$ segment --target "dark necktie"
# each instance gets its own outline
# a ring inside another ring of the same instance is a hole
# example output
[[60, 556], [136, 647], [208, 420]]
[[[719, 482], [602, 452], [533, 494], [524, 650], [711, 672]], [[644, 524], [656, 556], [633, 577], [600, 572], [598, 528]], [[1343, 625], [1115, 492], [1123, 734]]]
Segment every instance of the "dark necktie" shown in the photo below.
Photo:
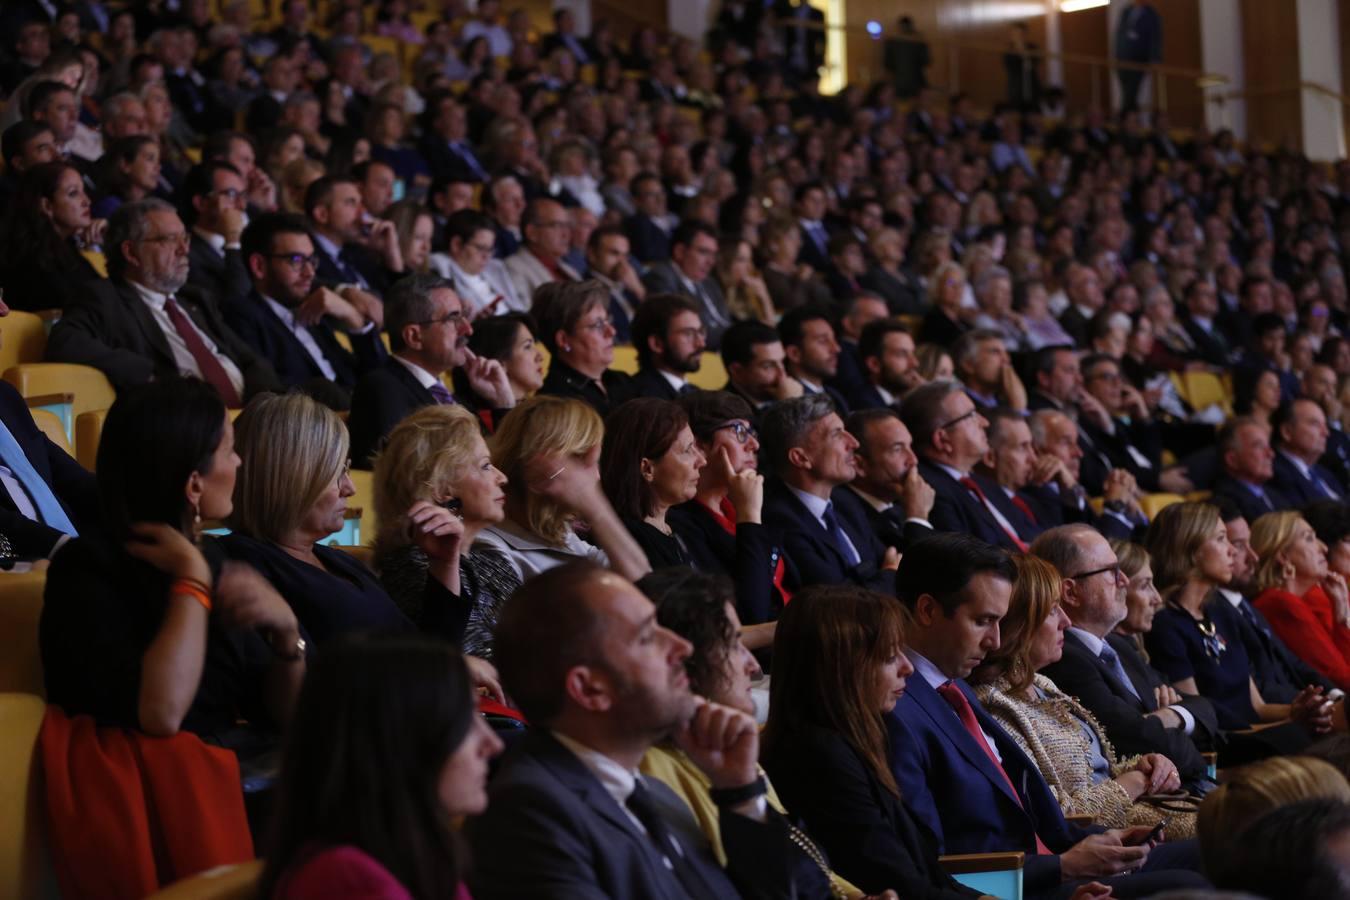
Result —
[[848, 539], [838, 521], [833, 510], [831, 502], [827, 502], [822, 518], [834, 544], [842, 556], [853, 565], [858, 565], [860, 561], [857, 551]]
[[708, 887], [685, 855], [684, 849], [662, 818], [648, 790], [639, 777], [633, 790], [626, 802], [626, 807], [642, 824], [667, 869], [671, 870], [687, 896], [692, 899], [708, 896]]
[[439, 405], [454, 405], [456, 402], [451, 392], [438, 380], [427, 389]]
[[[939, 695], [952, 707], [965, 730], [984, 753], [993, 767], [997, 770], [1021, 807], [1022, 801], [1006, 771], [986, 740], [967, 698], [955, 682], [949, 680], [937, 688]], [[1034, 833], [1037, 853], [1041, 855], [1053, 855], [1038, 835]]]
[[1309, 466], [1309, 477], [1316, 491], [1323, 497], [1329, 499], [1339, 499], [1339, 495], [1328, 485], [1326, 481], [1319, 476], [1315, 468]]
[[339, 252], [336, 262], [340, 273], [343, 279], [348, 282], [353, 283], [364, 289], [368, 287], [368, 284], [358, 271], [350, 264], [347, 252], [345, 249]]
[[1268, 635], [1267, 630], [1258, 618], [1250, 603], [1244, 598], [1239, 601], [1237, 608], [1240, 614], [1243, 618], [1256, 632], [1264, 637]]
[[450, 148], [470, 170], [474, 177], [480, 181], [488, 181], [489, 177], [471, 150], [463, 143], [457, 141], [450, 143]]
[[1028, 545], [1015, 533], [1002, 525], [990, 511], [989, 503], [978, 484], [973, 478], [967, 476], [960, 479], [960, 483], [974, 494], [996, 524], [1022, 553], [1027, 551]]
[[1102, 661], [1122, 683], [1125, 688], [1137, 699], [1141, 699], [1137, 689], [1125, 670], [1117, 653], [1109, 644], [1104, 641], [1099, 656]]
[[197, 365], [203, 379], [214, 387], [228, 408], [238, 408], [242, 406], [241, 398], [234, 387], [225, 369], [172, 296], [166, 300], [165, 309], [171, 323], [185, 343], [187, 348]]

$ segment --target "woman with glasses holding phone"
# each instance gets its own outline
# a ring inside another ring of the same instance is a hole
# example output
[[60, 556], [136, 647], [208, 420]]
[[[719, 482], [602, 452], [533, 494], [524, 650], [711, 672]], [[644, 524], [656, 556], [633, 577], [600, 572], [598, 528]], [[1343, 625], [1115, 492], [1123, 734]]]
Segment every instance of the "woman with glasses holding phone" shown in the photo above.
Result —
[[495, 258], [496, 234], [492, 221], [486, 215], [471, 209], [464, 209], [451, 214], [446, 221], [444, 230], [448, 253], [432, 253], [429, 265], [443, 277], [451, 280], [470, 312], [471, 318], [487, 317], [513, 312], [527, 312], [530, 305], [530, 298], [520, 298], [501, 260]]

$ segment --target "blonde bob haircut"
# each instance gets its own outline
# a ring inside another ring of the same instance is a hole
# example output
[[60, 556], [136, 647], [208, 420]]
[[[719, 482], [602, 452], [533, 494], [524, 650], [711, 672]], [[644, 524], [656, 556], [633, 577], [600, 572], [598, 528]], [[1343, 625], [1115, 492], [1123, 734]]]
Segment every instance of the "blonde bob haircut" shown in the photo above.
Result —
[[1310, 799], [1329, 799], [1350, 803], [1350, 785], [1343, 774], [1324, 760], [1303, 756], [1272, 757], [1240, 768], [1208, 795], [1199, 808], [1196, 822], [1203, 866], [1211, 874], [1235, 853], [1242, 852], [1236, 840], [1242, 832], [1264, 814], [1289, 804]]
[[389, 552], [409, 543], [405, 522], [407, 510], [418, 501], [438, 502], [453, 495], [453, 484], [473, 462], [471, 456], [480, 433], [479, 420], [461, 405], [430, 405], [416, 410], [394, 427], [374, 461], [373, 482], [375, 513], [381, 527], [375, 541], [379, 552]]
[[1034, 634], [1059, 604], [1064, 579], [1054, 565], [1036, 556], [1028, 554], [1011, 557], [1016, 571], [1008, 612], [1000, 623], [1001, 645], [987, 657], [983, 665], [973, 673], [972, 680], [978, 683], [989, 683], [1000, 677], [1007, 678], [1011, 692], [1020, 693], [1031, 685], [1035, 673], [1030, 662]]
[[1282, 583], [1281, 571], [1286, 563], [1281, 557], [1292, 545], [1298, 524], [1304, 520], [1299, 512], [1290, 510], [1265, 514], [1256, 519], [1251, 526], [1250, 544], [1259, 559], [1253, 582], [1258, 593]]
[[575, 399], [544, 395], [535, 395], [518, 404], [499, 426], [490, 443], [493, 464], [508, 478], [506, 489], [509, 504], [524, 511], [525, 521], [516, 522], [547, 542], [561, 547], [571, 524], [571, 513], [528, 488], [524, 471], [526, 463], [538, 453], [553, 453], [568, 457], [588, 454], [602, 443], [604, 432], [602, 419], [590, 405]]
[[1199, 502], [1184, 502], [1170, 505], [1161, 510], [1148, 528], [1145, 545], [1151, 558], [1155, 584], [1160, 593], [1166, 598], [1184, 585], [1195, 570], [1195, 556], [1206, 539], [1212, 536], [1216, 525], [1223, 524], [1218, 508], [1210, 504]]
[[335, 412], [302, 393], [260, 395], [250, 402], [235, 423], [235, 449], [241, 460], [229, 523], [235, 531], [263, 540], [277, 542], [298, 527], [318, 499], [343, 473], [348, 457], [349, 438], [346, 426]]

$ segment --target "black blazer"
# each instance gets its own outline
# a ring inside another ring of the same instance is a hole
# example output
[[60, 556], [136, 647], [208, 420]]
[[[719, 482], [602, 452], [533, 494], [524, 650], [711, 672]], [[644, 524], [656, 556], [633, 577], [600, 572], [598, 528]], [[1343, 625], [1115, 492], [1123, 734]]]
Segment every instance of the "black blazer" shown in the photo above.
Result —
[[[605, 900], [672, 900], [685, 894], [651, 843], [585, 765], [544, 728], [530, 733], [509, 750], [489, 788], [490, 803], [485, 813], [469, 820], [465, 830], [475, 861], [468, 881], [474, 897], [483, 900]], [[791, 856], [785, 821], [771, 810], [764, 824], [725, 810], [720, 813], [721, 836], [728, 860], [725, 872], [719, 865], [687, 805], [660, 780], [645, 777], [642, 781], [688, 861], [708, 887], [701, 897], [792, 897]]]
[[920, 459], [918, 464], [921, 476], [935, 491], [935, 503], [928, 517], [935, 530], [942, 532], [963, 532], [975, 536], [988, 543], [1014, 551], [1018, 549], [992, 515], [968, 489], [937, 465], [925, 459]]
[[636, 396], [632, 384], [632, 376], [613, 369], [607, 369], [602, 376], [603, 390], [590, 379], [564, 363], [555, 356], [551, 361], [545, 381], [539, 390], [539, 394], [567, 397], [580, 400], [591, 406], [603, 417], [607, 416], [610, 410]]
[[433, 178], [447, 178], [455, 181], [472, 182], [483, 182], [482, 175], [487, 174], [487, 167], [483, 165], [482, 160], [469, 148], [467, 139], [461, 143], [465, 150], [479, 166], [476, 172], [465, 155], [452, 149], [447, 141], [435, 134], [428, 134], [418, 143], [418, 151], [427, 163]]
[[671, 401], [675, 401], [680, 395], [660, 373], [651, 367], [642, 366], [629, 382], [632, 397], [653, 398]]
[[808, 834], [825, 851], [835, 872], [869, 893], [879, 894], [888, 888], [911, 900], [956, 900], [983, 895], [958, 883], [939, 866], [937, 836], [911, 813], [901, 798], [885, 787], [858, 753], [836, 732], [813, 726], [782, 735], [783, 739], [763, 752], [763, 764], [786, 808], [804, 822]]
[[1235, 479], [1224, 471], [1216, 477], [1213, 487], [1214, 495], [1227, 498], [1236, 505], [1248, 522], [1253, 522], [1262, 515], [1269, 512], [1290, 509], [1294, 506], [1275, 486], [1273, 479], [1265, 484], [1262, 489], [1264, 497], [1259, 497], [1245, 484]]
[[[347, 258], [345, 263], [365, 280], [368, 290], [379, 297], [399, 276], [384, 269], [383, 265], [373, 252], [359, 244], [347, 244], [340, 250]], [[331, 287], [352, 282], [351, 278], [345, 276], [339, 265], [339, 261], [329, 255], [323, 247], [316, 240], [315, 249], [319, 262], [316, 274], [316, 285]]]
[[4, 290], [4, 301], [9, 308], [24, 311], [36, 311], [53, 308], [65, 308], [72, 299], [84, 291], [86, 283], [104, 280], [79, 253], [63, 254], [63, 259], [50, 262], [51, 268], [38, 267], [31, 259], [10, 259], [0, 263], [0, 285]]
[[[846, 398], [849, 409], [854, 410], [888, 408], [888, 406], [876, 389], [870, 382], [864, 382], [855, 386], [853, 391], [848, 394]], [[896, 406], [890, 408], [898, 408], [898, 401]]]
[[228, 319], [231, 308], [240, 302], [252, 289], [251, 281], [241, 249], [224, 249], [223, 256], [215, 251], [207, 242], [194, 232], [191, 236], [188, 284], [217, 299]]
[[919, 315], [925, 311], [923, 288], [919, 283], [902, 273], [902, 279], [898, 279], [879, 267], [873, 266], [858, 279], [863, 287], [880, 295], [886, 302], [891, 315]]
[[1290, 650], [1286, 644], [1274, 633], [1264, 615], [1244, 597], [1238, 611], [1238, 631], [1251, 663], [1252, 675], [1264, 699], [1272, 703], [1289, 703], [1307, 685], [1321, 686], [1329, 693], [1335, 686]]
[[878, 511], [869, 503], [850, 489], [846, 492], [851, 495], [851, 499], [863, 511], [871, 528], [884, 546], [893, 547], [902, 552], [911, 544], [920, 539], [933, 533], [931, 526], [925, 526], [915, 521], [908, 521], [900, 508], [895, 506], [883, 511]]
[[1233, 359], [1233, 351], [1215, 322], [1213, 330], [1207, 332], [1188, 315], [1182, 319], [1182, 326], [1195, 344], [1194, 357], [1209, 364], [1226, 368], [1232, 367]]
[[[832, 265], [827, 253], [827, 248], [822, 248], [807, 230], [799, 224], [798, 228], [801, 240], [800, 248], [796, 262], [809, 264], [815, 272], [822, 275], [833, 269]], [[827, 225], [822, 221], [822, 227], [826, 232], [827, 240], [831, 236]]]
[[1269, 484], [1293, 507], [1300, 508], [1310, 503], [1327, 499], [1346, 499], [1345, 489], [1332, 473], [1317, 463], [1311, 469], [1325, 486], [1336, 492], [1337, 497], [1333, 498], [1324, 493], [1308, 478], [1281, 452], [1276, 451], [1273, 463], [1273, 477]]
[[[0, 419], [15, 438], [28, 461], [51, 489], [74, 526], [84, 536], [96, 530], [100, 523], [99, 507], [94, 476], [49, 439], [35, 423], [24, 399], [10, 384], [0, 381]], [[47, 558], [63, 533], [22, 515], [9, 492], [0, 487], [0, 533], [8, 538], [16, 557], [23, 559]]]
[[833, 510], [841, 527], [859, 554], [860, 562], [855, 565], [845, 558], [825, 529], [781, 479], [773, 478], [766, 485], [763, 518], [782, 530], [789, 567], [789, 579], [793, 585], [837, 584], [849, 581], [889, 594], [894, 593], [894, 571], [879, 568], [885, 548], [869, 526], [866, 518], [859, 508], [862, 502], [843, 487], [832, 492]]
[[434, 405], [437, 401], [425, 387], [395, 358], [391, 356], [359, 378], [352, 394], [352, 401], [348, 424], [351, 440], [351, 457], [357, 468], [369, 468], [374, 454], [382, 445], [389, 432], [410, 413], [424, 406]]
[[1009, 522], [1022, 540], [1028, 544], [1048, 527], [1035, 516], [1035, 508], [1022, 497], [1018, 496], [1032, 513], [1030, 516], [1016, 505], [995, 479], [977, 473], [974, 477], [990, 502]]
[[774, 586], [774, 573], [783, 556], [783, 539], [776, 529], [764, 524], [736, 523], [734, 534], [728, 532], [714, 518], [711, 512], [695, 499], [668, 510], [667, 522], [684, 543], [695, 566], [702, 571], [723, 573], [731, 578], [735, 586], [737, 612], [744, 624], [757, 624], [777, 619], [785, 599]]
[[[102, 281], [91, 283], [77, 301], [67, 306], [61, 319], [52, 330], [46, 352], [47, 361], [89, 365], [103, 372], [118, 391], [153, 380], [179, 374], [169, 343], [134, 287], [123, 281]], [[240, 370], [244, 378], [244, 400], [262, 392], [283, 390], [283, 384], [270, 364], [229, 328], [212, 298], [186, 286], [174, 296], [185, 313]]]
[[623, 227], [630, 241], [631, 253], [642, 263], [668, 260], [670, 256], [670, 236], [650, 218], [639, 212], [624, 220]]
[[[1155, 672], [1151, 675], [1129, 641], [1108, 639], [1139, 694], [1138, 699], [1074, 633], [1066, 632], [1061, 659], [1041, 671], [1062, 690], [1076, 697], [1098, 720], [1121, 756], [1161, 753], [1173, 761], [1184, 781], [1195, 781], [1205, 774], [1207, 766], [1192, 739], [1180, 729], [1166, 728], [1159, 718], [1147, 715], [1157, 709], [1153, 688], [1162, 681]], [[1211, 709], [1206, 723], [1202, 704], [1190, 705], [1185, 706], [1196, 716], [1197, 732], [1208, 724], [1211, 735], [1218, 729]]]
[[[296, 387], [317, 380], [328, 380], [292, 331], [275, 315], [258, 292], [250, 291], [244, 298], [224, 310], [225, 319], [238, 335], [270, 362], [287, 387]], [[348, 351], [338, 342], [332, 320], [325, 319], [308, 327], [310, 334], [335, 372], [335, 382], [349, 394], [356, 384], [359, 376], [379, 365], [386, 356], [379, 329], [373, 328], [365, 334], [349, 335], [352, 351]]]

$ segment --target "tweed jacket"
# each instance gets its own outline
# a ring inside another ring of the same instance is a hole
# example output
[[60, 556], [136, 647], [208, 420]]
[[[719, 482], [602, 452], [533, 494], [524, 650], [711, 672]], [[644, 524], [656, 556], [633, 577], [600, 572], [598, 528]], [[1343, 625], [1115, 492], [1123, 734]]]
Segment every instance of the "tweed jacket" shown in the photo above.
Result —
[[[1134, 802], [1113, 778], [1134, 768], [1140, 757], [1119, 760], [1102, 727], [1078, 701], [1059, 690], [1051, 680], [1037, 673], [1033, 684], [1047, 696], [1043, 701], [1029, 702], [1011, 693], [1006, 676], [976, 687], [976, 693], [985, 707], [1035, 763], [1066, 815], [1092, 815], [1095, 824], [1110, 828], [1156, 824], [1167, 814], [1146, 802]], [[1113, 776], [1098, 784], [1093, 784], [1088, 741], [1076, 719], [1093, 728]], [[1194, 814], [1176, 812], [1167, 830], [1169, 841], [1194, 835]]]

